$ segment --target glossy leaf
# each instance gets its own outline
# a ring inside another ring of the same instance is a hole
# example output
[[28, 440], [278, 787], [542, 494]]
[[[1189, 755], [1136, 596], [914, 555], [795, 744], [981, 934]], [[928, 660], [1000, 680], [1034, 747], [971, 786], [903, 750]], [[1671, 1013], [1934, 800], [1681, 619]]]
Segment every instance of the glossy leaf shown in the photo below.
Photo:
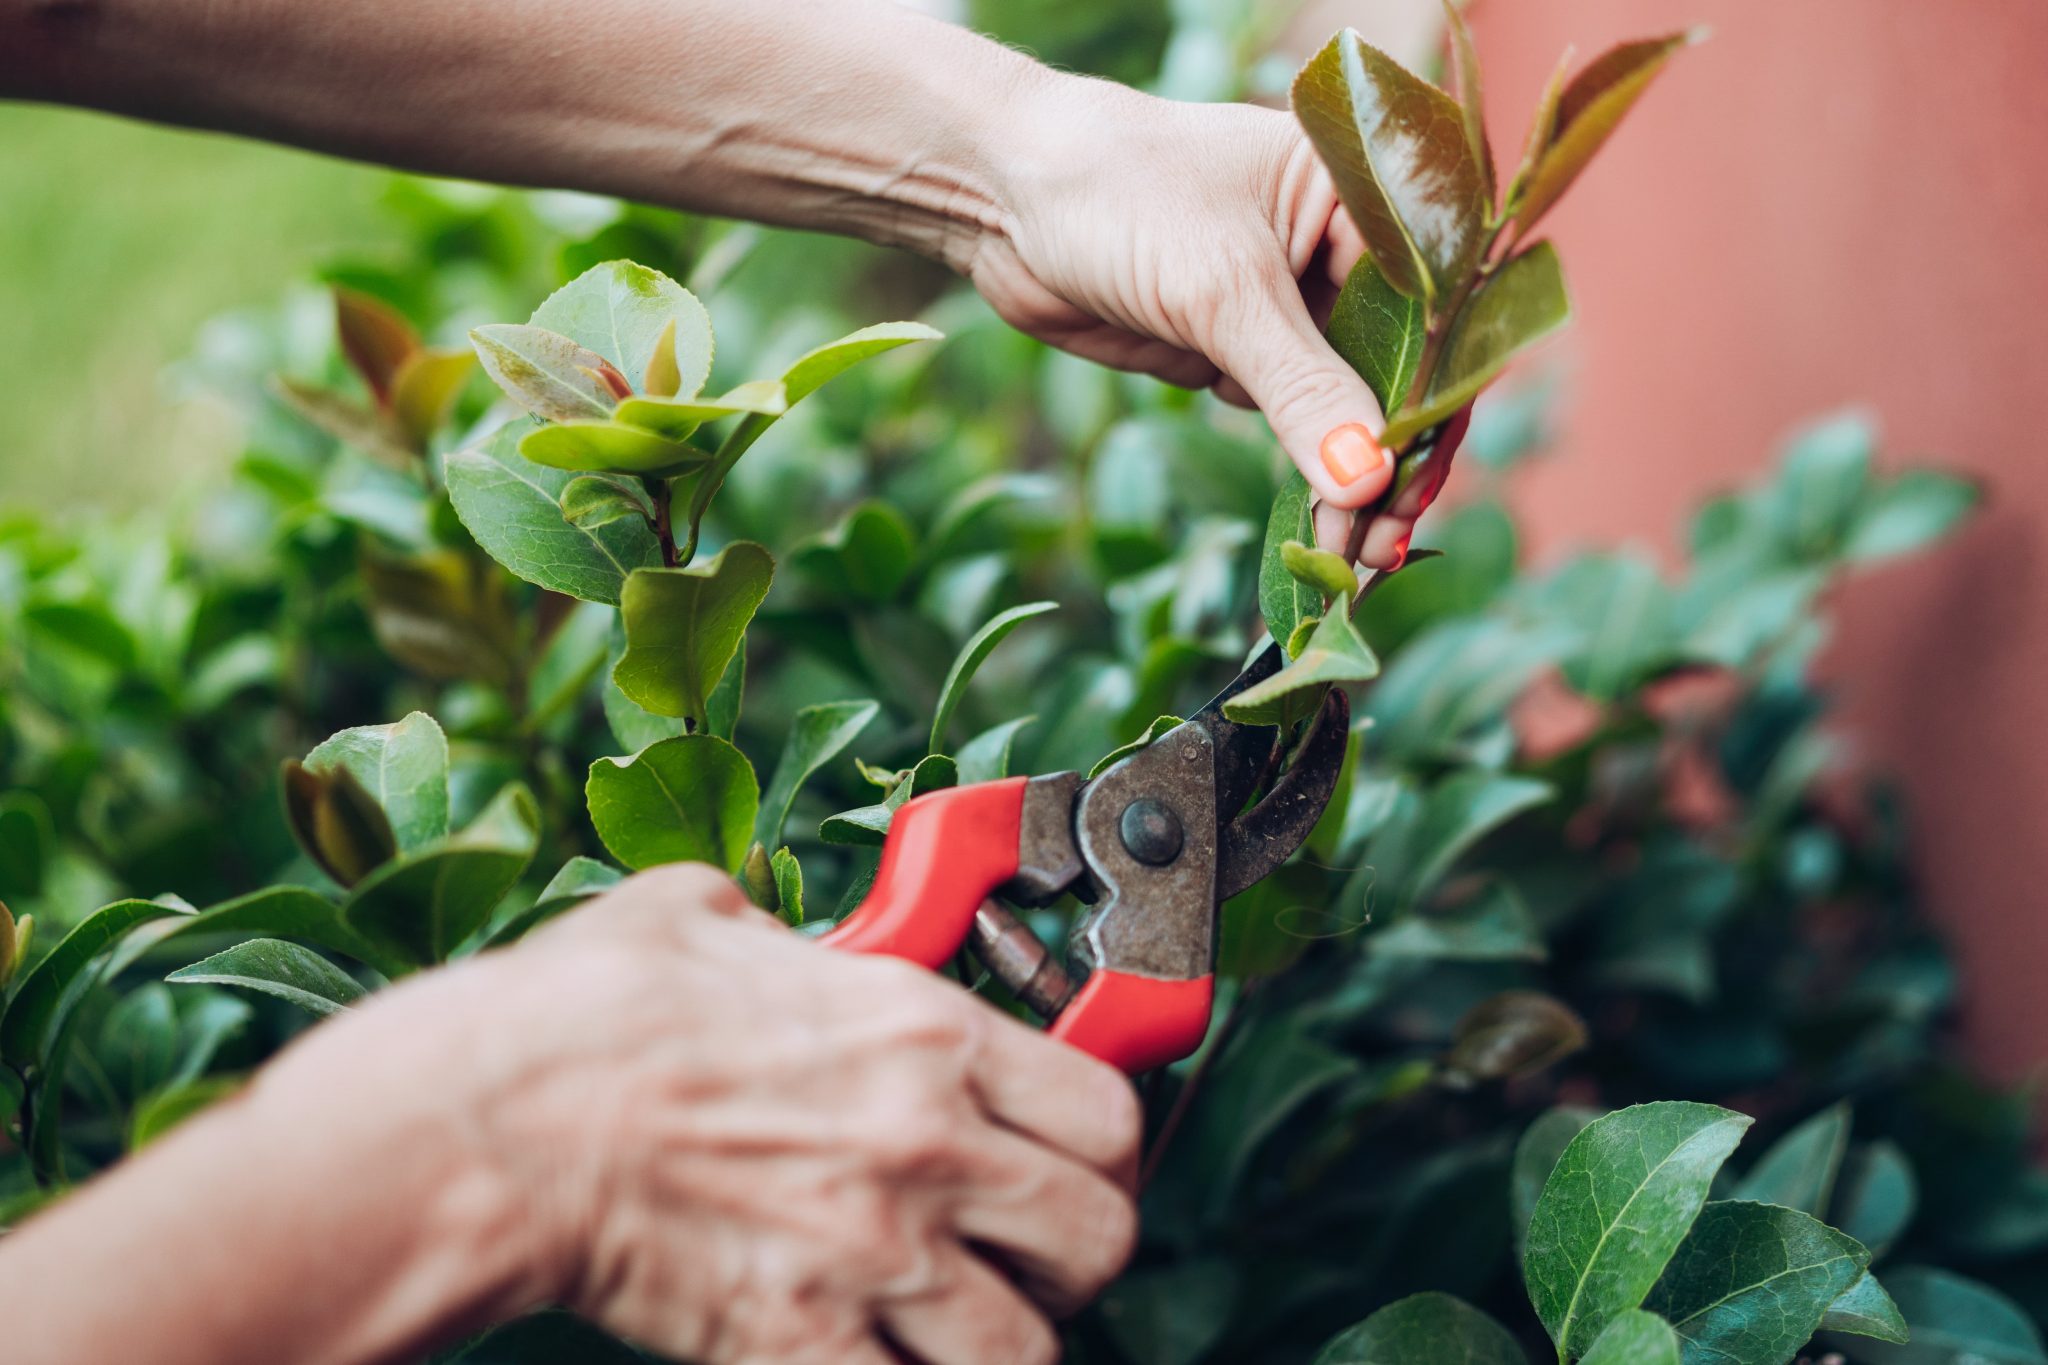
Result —
[[682, 383], [677, 346], [677, 322], [672, 317], [663, 327], [657, 338], [641, 383], [641, 393], [658, 398], [675, 398], [678, 394]]
[[1918, 1202], [1917, 1182], [1912, 1165], [1897, 1145], [1883, 1139], [1851, 1151], [1846, 1158], [1828, 1215], [1829, 1221], [1870, 1248], [1874, 1257], [1881, 1256], [1903, 1235], [1912, 1222]]
[[448, 743], [438, 723], [429, 715], [415, 710], [394, 724], [355, 727], [338, 732], [311, 751], [303, 762], [306, 770], [321, 774], [345, 767], [385, 814], [399, 852], [412, 852], [446, 836], [448, 829]]
[[749, 622], [767, 594], [775, 569], [773, 558], [757, 543], [742, 541], [730, 545], [705, 564], [672, 569], [640, 569], [629, 575], [620, 599], [626, 647], [611, 677], [626, 697], [655, 715], [685, 717], [704, 724], [710, 695], [738, 652]]
[[1647, 1307], [1665, 1317], [1686, 1344], [1687, 1359], [1739, 1365], [1784, 1365], [1812, 1336], [1830, 1305], [1865, 1273], [1870, 1255], [1860, 1244], [1802, 1212], [1769, 1204], [1730, 1200], [1706, 1204], [1648, 1300]]
[[1516, 1144], [1511, 1167], [1510, 1212], [1518, 1258], [1541, 1191], [1569, 1143], [1601, 1113], [1597, 1110], [1576, 1106], [1560, 1106], [1545, 1112], [1530, 1124]]
[[398, 846], [387, 815], [347, 767], [318, 773], [291, 759], [282, 766], [282, 784], [288, 823], [303, 852], [340, 885], [350, 887], [397, 854]]
[[635, 486], [636, 481], [610, 475], [583, 475], [573, 479], [564, 487], [558, 502], [563, 518], [572, 527], [588, 532], [626, 518], [639, 517], [645, 525], [653, 522], [653, 511], [643, 490]]
[[1846, 1105], [1838, 1104], [1820, 1112], [1793, 1129], [1764, 1154], [1736, 1187], [1734, 1198], [1783, 1206], [1821, 1217], [1827, 1213], [1846, 1152], [1850, 1129], [1850, 1112]]
[[178, 907], [157, 902], [129, 899], [99, 908], [76, 925], [46, 956], [22, 974], [0, 1020], [0, 1061], [17, 1069], [46, 1066], [72, 1012], [95, 979], [91, 969], [99, 954], [140, 925], [187, 912]]
[[620, 401], [601, 374], [606, 358], [560, 334], [530, 325], [494, 324], [474, 329], [469, 336], [486, 373], [516, 404], [535, 417], [554, 423], [608, 419]]
[[1355, 594], [1359, 587], [1356, 571], [1337, 554], [1290, 541], [1281, 546], [1283, 566], [1298, 580], [1332, 598]]
[[376, 460], [381, 467], [408, 472], [418, 466], [418, 453], [412, 442], [391, 415], [328, 390], [280, 376], [274, 379], [271, 387], [278, 397], [301, 417], [336, 440]]
[[1324, 605], [1320, 594], [1288, 571], [1284, 558], [1284, 546], [1289, 543], [1314, 544], [1313, 491], [1299, 471], [1290, 470], [1270, 509], [1261, 556], [1258, 584], [1260, 610], [1272, 639], [1285, 645], [1302, 622], [1321, 615]]
[[1420, 299], [1403, 294], [1388, 281], [1369, 254], [1355, 264], [1335, 300], [1325, 331], [1331, 347], [1362, 377], [1379, 401], [1383, 415], [1395, 413], [1407, 402], [1427, 341], [1426, 307]]
[[1440, 781], [1411, 806], [1396, 811], [1370, 844], [1376, 905], [1395, 914], [1426, 901], [1446, 875], [1479, 841], [1518, 816], [1551, 800], [1556, 792], [1547, 784], [1531, 778], [1466, 769]]
[[583, 472], [604, 472], [655, 477], [672, 477], [700, 467], [711, 458], [708, 452], [686, 442], [674, 440], [617, 420], [577, 420], [544, 425], [522, 437], [517, 450], [526, 460], [552, 468]]
[[1338, 597], [1327, 614], [1319, 620], [1296, 658], [1281, 670], [1224, 703], [1224, 713], [1229, 719], [1250, 724], [1274, 724], [1286, 717], [1290, 701], [1305, 691], [1373, 679], [1379, 672], [1379, 661], [1356, 630], [1350, 615], [1348, 595]]
[[1896, 1304], [1874, 1274], [1865, 1271], [1829, 1306], [1820, 1323], [1820, 1331], [1868, 1337], [1895, 1344], [1904, 1344], [1910, 1340], [1910, 1329]]
[[801, 927], [805, 922], [802, 869], [796, 856], [788, 847], [777, 850], [770, 860], [770, 868], [777, 894], [779, 916], [792, 927]]
[[1425, 299], [1454, 288], [1476, 264], [1484, 241], [1487, 199], [1482, 170], [1466, 140], [1463, 114], [1458, 103], [1346, 29], [1302, 68], [1293, 85], [1293, 106], [1375, 260], [1394, 287], [1410, 297]]
[[1594, 1120], [1570, 1142], [1547, 1180], [1531, 1217], [1523, 1259], [1525, 1279], [1536, 1313], [1564, 1355], [1580, 1356], [1615, 1317], [1641, 1306], [1703, 1207], [1715, 1174], [1750, 1125], [1750, 1118], [1714, 1106], [1681, 1102], [1660, 1102], [1627, 1108]]
[[1480, 171], [1487, 208], [1491, 212], [1496, 191], [1495, 167], [1485, 125], [1483, 87], [1478, 56], [1469, 30], [1456, 0], [1443, 0], [1442, 7], [1450, 40], [1452, 89], [1460, 108], [1467, 144]]
[[392, 397], [392, 419], [417, 450], [425, 451], [432, 436], [446, 422], [477, 363], [469, 351], [424, 349], [407, 358], [395, 376]]
[[539, 842], [539, 814], [532, 795], [516, 783], [505, 788], [467, 827], [441, 843], [390, 862], [357, 885], [343, 908], [344, 920], [350, 929], [414, 965], [443, 961], [483, 925], [532, 860]]
[[1315, 1358], [1314, 1365], [1506, 1365], [1527, 1365], [1527, 1358], [1507, 1330], [1479, 1310], [1447, 1294], [1427, 1291], [1389, 1305], [1328, 1343]]
[[1036, 716], [1021, 716], [995, 725], [960, 746], [956, 753], [959, 781], [963, 785], [996, 780], [1009, 776], [1011, 751], [1017, 734], [1036, 720]]
[[1638, 1309], [1616, 1316], [1593, 1342], [1581, 1360], [1579, 1365], [1681, 1365], [1681, 1341], [1669, 1323], [1654, 1314]]
[[1184, 723], [1183, 718], [1169, 715], [1156, 717], [1136, 739], [1113, 750], [1100, 759], [1088, 770], [1087, 777], [1092, 780], [1117, 763], [1149, 746], [1170, 731]]
[[604, 357], [626, 376], [645, 376], [658, 347], [672, 347], [678, 393], [694, 396], [709, 375], [714, 343], [709, 315], [694, 295], [658, 271], [627, 261], [614, 259], [592, 267], [545, 300], [530, 319], [531, 325], [558, 333]]
[[630, 758], [601, 758], [591, 765], [586, 791], [591, 820], [606, 848], [626, 867], [636, 870], [668, 862], [699, 861], [735, 872], [744, 857], [760, 807], [759, 783], [745, 757], [726, 740], [706, 734], [693, 734], [660, 741]]
[[130, 1117], [128, 1145], [131, 1152], [139, 1150], [167, 1133], [180, 1124], [241, 1090], [244, 1081], [237, 1077], [208, 1076], [175, 1083], [147, 1097], [136, 1105]]
[[1057, 609], [1057, 602], [1042, 601], [1009, 608], [997, 614], [976, 631], [957, 655], [942, 684], [929, 738], [928, 752], [935, 755], [942, 751], [948, 724], [974, 674], [1000, 642], [1025, 621]]
[[388, 400], [400, 366], [420, 348], [420, 338], [409, 322], [385, 302], [355, 290], [336, 288], [333, 292], [339, 342], [344, 355], [381, 404]]
[[522, 437], [536, 428], [524, 420], [501, 428], [479, 449], [451, 453], [446, 462], [449, 495], [465, 527], [484, 550], [518, 577], [544, 588], [588, 601], [617, 604], [629, 572], [661, 564], [660, 544], [647, 522], [628, 518], [593, 526], [577, 526], [565, 517], [559, 501], [576, 476], [525, 460], [517, 451]]
[[1382, 438], [1387, 447], [1398, 447], [1467, 406], [1521, 352], [1558, 330], [1571, 318], [1570, 304], [1556, 254], [1549, 242], [1538, 242], [1506, 262], [1476, 293], [1459, 314], [1434, 371], [1424, 401], [1400, 412], [1390, 421]]
[[161, 922], [124, 943], [110, 955], [110, 971], [124, 970], [144, 947], [157, 950], [176, 940], [231, 935], [253, 935], [288, 938], [349, 956], [384, 970], [390, 960], [345, 925], [338, 904], [303, 886], [273, 886], [207, 907], [197, 913]]
[[754, 840], [765, 847], [779, 846], [788, 813], [797, 793], [808, 778], [845, 749], [878, 714], [881, 706], [871, 699], [818, 704], [799, 709], [791, 722], [780, 757], [763, 797], [753, 832]]
[[597, 859], [579, 855], [569, 859], [544, 886], [530, 907], [507, 920], [492, 931], [486, 946], [494, 947], [515, 941], [540, 924], [618, 885], [624, 876], [619, 870]]
[[854, 507], [834, 528], [799, 545], [791, 556], [791, 567], [815, 589], [835, 600], [881, 603], [894, 599], [911, 574], [917, 553], [915, 533], [905, 517], [891, 505], [871, 500]]
[[490, 563], [462, 550], [444, 549], [418, 553], [394, 553], [363, 536], [358, 564], [374, 635], [384, 651], [412, 671], [437, 680], [471, 679], [506, 686], [518, 668], [517, 626], [502, 577]]
[[2023, 1310], [2004, 1295], [1972, 1279], [1936, 1267], [1887, 1268], [1884, 1283], [1910, 1330], [1910, 1341], [1902, 1344], [1860, 1339], [1852, 1346], [1857, 1360], [1871, 1365], [2042, 1365], [2048, 1358], [2038, 1329]]
[[757, 414], [773, 418], [787, 412], [790, 400], [783, 384], [778, 381], [749, 381], [716, 398], [691, 398], [638, 396], [622, 401], [613, 415], [616, 420], [681, 442], [704, 423], [742, 414]]
[[1517, 1078], [1536, 1074], [1586, 1046], [1589, 1036], [1584, 1021], [1565, 1003], [1537, 991], [1506, 991], [1478, 1004], [1459, 1021], [1444, 1060], [1447, 1075], [1460, 1083]]
[[1673, 55], [1705, 35], [1698, 30], [1621, 44], [1609, 50], [1570, 80], [1556, 106], [1555, 123], [1546, 146], [1537, 160], [1515, 213], [1518, 233], [1524, 235], [1549, 211], [1598, 151]]
[[254, 939], [171, 973], [164, 979], [173, 983], [229, 986], [256, 991], [286, 1001], [312, 1013], [323, 1016], [343, 1011], [366, 995], [360, 984], [318, 954], [300, 945], [273, 939]]
[[1463, 905], [1439, 909], [1414, 911], [1369, 937], [1370, 952], [1378, 959], [1411, 959], [1426, 962], [1463, 962], [1542, 961], [1548, 954], [1542, 935], [1521, 897], [1506, 883], [1495, 883]]
[[934, 754], [922, 759], [905, 775], [898, 778], [883, 802], [838, 813], [822, 822], [819, 832], [822, 841], [835, 844], [878, 847], [883, 844], [895, 811], [913, 797], [958, 784], [959, 776], [957, 764], [948, 756]]

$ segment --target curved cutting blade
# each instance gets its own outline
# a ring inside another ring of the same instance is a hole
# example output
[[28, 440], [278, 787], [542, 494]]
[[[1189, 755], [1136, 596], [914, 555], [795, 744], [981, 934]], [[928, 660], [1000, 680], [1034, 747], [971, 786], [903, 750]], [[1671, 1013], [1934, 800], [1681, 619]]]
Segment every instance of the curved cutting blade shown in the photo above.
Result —
[[1348, 696], [1340, 689], [1331, 688], [1297, 750], [1291, 766], [1256, 805], [1223, 825], [1219, 838], [1216, 896], [1219, 903], [1239, 894], [1278, 868], [1306, 839], [1326, 810], [1335, 790], [1347, 748], [1350, 716]]

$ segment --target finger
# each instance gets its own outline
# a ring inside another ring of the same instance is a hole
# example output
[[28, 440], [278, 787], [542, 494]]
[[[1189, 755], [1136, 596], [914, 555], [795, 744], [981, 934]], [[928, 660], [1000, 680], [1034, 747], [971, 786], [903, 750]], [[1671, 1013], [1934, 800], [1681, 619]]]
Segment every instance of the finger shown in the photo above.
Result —
[[1375, 518], [1366, 535], [1358, 562], [1375, 569], [1388, 570], [1400, 567], [1405, 560], [1415, 526], [1415, 518], [1386, 514]]
[[1247, 409], [1253, 409], [1257, 406], [1241, 385], [1227, 375], [1221, 375], [1212, 387], [1218, 398], [1234, 406]]
[[1326, 257], [1326, 266], [1330, 282], [1341, 288], [1365, 252], [1365, 243], [1348, 212], [1340, 206], [1333, 214], [1327, 229], [1328, 250]]
[[1341, 507], [1359, 507], [1378, 498], [1392, 475], [1393, 463], [1376, 438], [1384, 424], [1376, 400], [1362, 379], [1338, 356], [1316, 330], [1295, 281], [1281, 274], [1258, 285], [1236, 306], [1221, 312], [1212, 356], [1256, 401], [1287, 453], [1322, 500]]
[[881, 1325], [889, 1338], [926, 1365], [1053, 1365], [1059, 1354], [1058, 1338], [1045, 1316], [986, 1262], [955, 1244], [941, 1260], [935, 1288], [917, 1295], [885, 1302], [880, 1309]]
[[1352, 510], [1319, 503], [1314, 510], [1317, 547], [1342, 556], [1347, 549], [1356, 513]]
[[986, 1027], [975, 1056], [972, 1079], [978, 1097], [991, 1118], [1123, 1183], [1134, 1179], [1142, 1133], [1142, 1116], [1134, 1088], [1121, 1072], [1018, 1021], [992, 1011], [980, 1011]]
[[964, 1239], [1000, 1250], [1005, 1265], [1015, 1269], [1035, 1299], [1057, 1314], [1071, 1313], [1093, 1299], [1124, 1266], [1135, 1247], [1138, 1224], [1136, 1206], [1129, 1192], [1094, 1170], [1062, 1158], [1015, 1135], [992, 1129], [976, 1149], [987, 1165], [967, 1187], [955, 1215], [955, 1226]]

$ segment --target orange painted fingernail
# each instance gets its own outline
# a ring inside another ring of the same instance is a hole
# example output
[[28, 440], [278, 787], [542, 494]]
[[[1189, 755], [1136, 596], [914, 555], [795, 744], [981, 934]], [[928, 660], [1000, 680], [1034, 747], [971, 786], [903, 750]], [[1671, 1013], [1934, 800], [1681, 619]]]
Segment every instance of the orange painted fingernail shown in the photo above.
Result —
[[1386, 453], [1372, 433], [1364, 424], [1354, 422], [1339, 426], [1326, 435], [1320, 446], [1321, 461], [1329, 475], [1341, 485], [1350, 485], [1380, 469], [1387, 461]]

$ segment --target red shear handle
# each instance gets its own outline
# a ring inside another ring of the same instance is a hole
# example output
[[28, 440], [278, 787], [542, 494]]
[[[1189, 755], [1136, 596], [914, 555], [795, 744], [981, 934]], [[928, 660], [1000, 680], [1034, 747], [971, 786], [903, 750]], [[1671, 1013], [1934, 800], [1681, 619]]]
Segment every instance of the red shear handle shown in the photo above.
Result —
[[1092, 972], [1049, 1030], [1053, 1036], [1134, 1076], [1188, 1056], [1200, 1046], [1210, 1025], [1214, 994], [1214, 976], [1167, 981], [1100, 968]]
[[844, 950], [901, 957], [938, 970], [964, 946], [980, 903], [1018, 872], [1024, 794], [1028, 778], [1019, 777], [934, 792], [907, 802], [894, 814], [875, 881], [861, 905], [820, 941]]

